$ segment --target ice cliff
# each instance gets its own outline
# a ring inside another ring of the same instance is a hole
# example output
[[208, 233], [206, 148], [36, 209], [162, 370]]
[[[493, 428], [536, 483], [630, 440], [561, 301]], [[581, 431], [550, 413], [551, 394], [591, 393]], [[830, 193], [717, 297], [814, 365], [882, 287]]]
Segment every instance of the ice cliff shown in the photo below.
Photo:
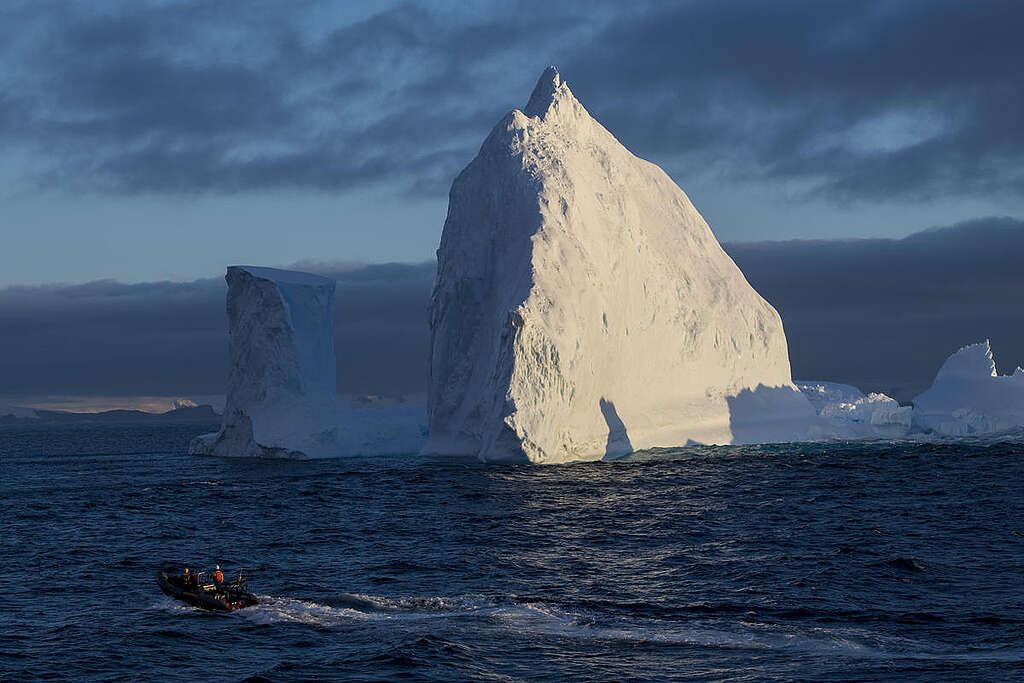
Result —
[[948, 358], [939, 370], [931, 387], [913, 400], [915, 425], [922, 429], [949, 436], [962, 436], [1003, 431], [1024, 425], [1024, 369], [1018, 367], [1012, 376], [998, 376], [988, 339], [983, 342], [963, 347]]
[[357, 409], [338, 398], [336, 391], [336, 359], [333, 340], [334, 280], [306, 273], [248, 266], [235, 266], [227, 268], [227, 307], [229, 327], [229, 377], [222, 429], [218, 432], [197, 437], [189, 446], [192, 453], [232, 456], [321, 457], [415, 452], [421, 448], [425, 430], [423, 415], [414, 407], [403, 406], [384, 412], [367, 408]]
[[792, 382], [786, 340], [779, 315], [747, 282], [683, 191], [657, 166], [634, 156], [585, 110], [552, 66], [543, 73], [525, 109], [509, 112], [492, 131], [475, 158], [454, 180], [438, 255], [438, 272], [430, 308], [431, 340], [429, 398], [430, 452], [476, 456], [486, 461], [558, 462], [620, 457], [636, 449], [703, 443], [725, 444], [804, 439], [817, 415]]

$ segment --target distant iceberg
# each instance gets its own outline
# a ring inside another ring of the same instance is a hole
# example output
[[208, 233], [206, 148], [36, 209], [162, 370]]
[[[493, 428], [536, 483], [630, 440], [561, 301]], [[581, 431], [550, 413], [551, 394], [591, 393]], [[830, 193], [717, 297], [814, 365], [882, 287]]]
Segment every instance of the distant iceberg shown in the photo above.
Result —
[[962, 347], [948, 358], [939, 370], [931, 387], [913, 399], [915, 425], [921, 429], [949, 436], [963, 436], [1001, 432], [1024, 425], [1024, 369], [1018, 366], [1012, 375], [1001, 376], [997, 373], [989, 340]]
[[227, 268], [229, 337], [229, 380], [222, 428], [218, 432], [195, 437], [190, 446], [190, 453], [231, 456], [309, 458], [418, 452], [425, 438], [425, 415], [421, 407], [400, 405], [382, 409], [367, 407], [356, 408], [336, 396], [336, 359], [333, 340], [335, 281], [309, 273], [248, 266], [234, 266]]
[[913, 407], [900, 405], [896, 400], [882, 393], [865, 394], [854, 386], [832, 382], [797, 381], [797, 385], [810, 402], [821, 419], [817, 429], [819, 438], [834, 439], [902, 438], [911, 432], [913, 419]]
[[824, 439], [901, 438], [926, 438], [930, 435], [945, 437], [961, 437], [993, 435], [1024, 427], [1024, 369], [1017, 367], [1013, 375], [1001, 376], [997, 373], [989, 340], [960, 348], [948, 357], [937, 373], [931, 388], [914, 398], [912, 406], [902, 406], [884, 394], [871, 393], [866, 395], [853, 386], [829, 382], [799, 382], [798, 386], [814, 407], [821, 419], [819, 436]]

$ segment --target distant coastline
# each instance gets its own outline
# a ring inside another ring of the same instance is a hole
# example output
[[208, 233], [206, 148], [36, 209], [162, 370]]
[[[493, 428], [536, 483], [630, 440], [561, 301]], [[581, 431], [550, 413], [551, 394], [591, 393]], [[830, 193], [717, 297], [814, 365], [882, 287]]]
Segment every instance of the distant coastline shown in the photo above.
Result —
[[211, 405], [179, 407], [162, 413], [154, 413], [138, 410], [113, 410], [91, 413], [84, 413], [48, 410], [35, 410], [36, 417], [17, 416], [13, 414], [0, 415], [0, 425], [78, 424], [83, 423], [122, 424], [142, 424], [151, 423], [158, 424], [181, 423], [218, 423], [222, 417]]

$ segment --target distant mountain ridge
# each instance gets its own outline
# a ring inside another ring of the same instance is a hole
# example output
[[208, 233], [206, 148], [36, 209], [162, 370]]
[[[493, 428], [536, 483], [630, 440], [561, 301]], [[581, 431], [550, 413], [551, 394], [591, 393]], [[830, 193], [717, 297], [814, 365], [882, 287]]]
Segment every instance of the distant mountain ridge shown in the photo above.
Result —
[[62, 424], [82, 423], [127, 424], [213, 423], [220, 422], [220, 415], [216, 413], [211, 405], [179, 407], [162, 413], [152, 413], [139, 410], [112, 410], [95, 413], [81, 413], [47, 410], [35, 410], [37, 417], [19, 417], [12, 414], [0, 415], [0, 425], [9, 424], [23, 424], [30, 425], [43, 423]]

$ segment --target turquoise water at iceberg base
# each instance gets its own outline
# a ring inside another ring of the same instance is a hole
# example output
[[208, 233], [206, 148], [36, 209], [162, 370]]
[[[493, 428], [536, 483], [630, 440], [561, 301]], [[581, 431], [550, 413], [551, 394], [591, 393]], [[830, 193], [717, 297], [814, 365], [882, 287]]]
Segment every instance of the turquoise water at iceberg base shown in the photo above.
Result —
[[[295, 462], [189, 457], [188, 438], [216, 426], [78, 426], [0, 428], [0, 597], [0, 680], [245, 680], [536, 680], [1021, 680], [1024, 672], [1024, 439], [972, 444], [852, 443], [680, 449], [624, 462], [541, 467], [484, 465], [411, 456]], [[262, 605], [230, 614], [208, 613], [176, 603], [159, 592], [153, 578], [161, 567], [245, 568]]]

